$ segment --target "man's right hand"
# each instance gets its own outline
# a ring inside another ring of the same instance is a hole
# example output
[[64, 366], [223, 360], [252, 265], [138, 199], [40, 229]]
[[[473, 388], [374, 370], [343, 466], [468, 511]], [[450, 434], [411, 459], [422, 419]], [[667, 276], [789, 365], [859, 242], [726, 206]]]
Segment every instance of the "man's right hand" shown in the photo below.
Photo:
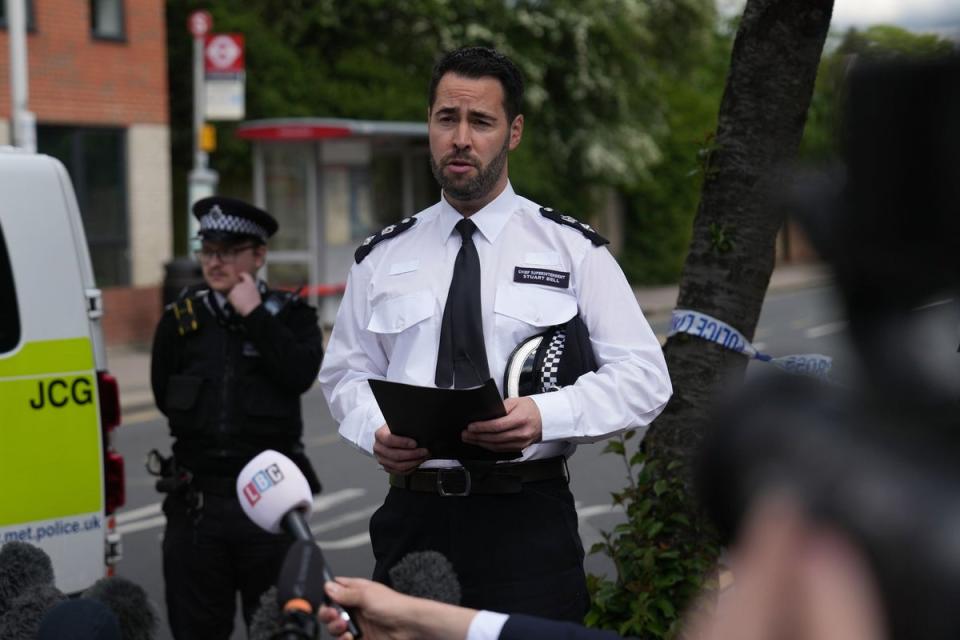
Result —
[[410, 438], [394, 435], [390, 431], [388, 426], [385, 424], [375, 432], [375, 440], [373, 450], [374, 456], [387, 472], [398, 474], [406, 474], [412, 471], [428, 458], [429, 453], [426, 449], [417, 447], [416, 441]]

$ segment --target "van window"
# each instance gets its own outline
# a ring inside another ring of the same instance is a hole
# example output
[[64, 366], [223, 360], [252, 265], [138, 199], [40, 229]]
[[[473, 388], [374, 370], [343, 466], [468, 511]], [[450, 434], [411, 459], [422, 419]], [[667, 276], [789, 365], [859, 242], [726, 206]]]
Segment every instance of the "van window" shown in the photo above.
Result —
[[20, 324], [16, 293], [8, 250], [4, 238], [2, 226], [0, 226], [0, 353], [5, 353], [16, 347], [20, 340]]

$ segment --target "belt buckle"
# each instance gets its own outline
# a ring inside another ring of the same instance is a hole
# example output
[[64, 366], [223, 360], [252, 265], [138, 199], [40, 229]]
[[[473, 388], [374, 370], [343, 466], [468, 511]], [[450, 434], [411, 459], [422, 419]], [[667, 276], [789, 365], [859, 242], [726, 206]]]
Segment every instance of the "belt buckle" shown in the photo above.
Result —
[[[439, 495], [445, 497], [464, 497], [470, 495], [471, 487], [471, 476], [469, 471], [464, 468], [453, 468], [451, 469], [438, 469], [436, 483]], [[451, 474], [462, 473], [464, 478], [464, 490], [461, 492], [449, 491], [444, 488], [444, 473]]]

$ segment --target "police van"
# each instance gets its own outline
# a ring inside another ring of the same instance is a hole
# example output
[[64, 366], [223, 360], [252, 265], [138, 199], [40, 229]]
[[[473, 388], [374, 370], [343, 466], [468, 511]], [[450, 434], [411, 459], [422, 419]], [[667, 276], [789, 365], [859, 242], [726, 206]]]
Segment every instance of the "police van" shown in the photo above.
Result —
[[0, 146], [0, 434], [0, 465], [4, 486], [0, 507], [0, 544], [18, 540], [41, 547], [52, 559], [57, 588], [66, 593], [78, 592], [110, 573], [121, 551], [112, 513], [124, 502], [123, 458], [111, 448], [111, 432], [120, 422], [118, 385], [106, 368], [106, 354], [101, 325], [101, 292], [96, 288], [77, 201], [68, 174], [59, 160]]

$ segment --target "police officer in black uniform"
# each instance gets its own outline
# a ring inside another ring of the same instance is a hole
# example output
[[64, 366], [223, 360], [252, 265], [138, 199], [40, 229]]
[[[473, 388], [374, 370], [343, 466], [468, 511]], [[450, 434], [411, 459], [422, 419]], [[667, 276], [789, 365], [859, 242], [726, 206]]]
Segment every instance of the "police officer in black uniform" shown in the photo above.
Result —
[[275, 582], [291, 538], [262, 531], [245, 516], [235, 494], [236, 477], [244, 465], [263, 449], [274, 449], [290, 457], [303, 470], [315, 494], [321, 487], [301, 444], [302, 426], [300, 397], [315, 381], [322, 357], [322, 337], [315, 310], [294, 294], [269, 289], [255, 278], [266, 259], [266, 241], [279, 228], [276, 220], [265, 211], [241, 201], [223, 197], [209, 197], [196, 202], [192, 213], [199, 219], [202, 247], [197, 253], [206, 283], [184, 291], [165, 311], [156, 330], [152, 354], [151, 381], [156, 404], [167, 417], [174, 442], [172, 459], [153, 453], [156, 470], [162, 475], [157, 488], [167, 493], [163, 506], [167, 521], [163, 544], [163, 562], [169, 622], [175, 638], [227, 639], [231, 635], [237, 590], [241, 593], [244, 617], [248, 625], [262, 592]]

